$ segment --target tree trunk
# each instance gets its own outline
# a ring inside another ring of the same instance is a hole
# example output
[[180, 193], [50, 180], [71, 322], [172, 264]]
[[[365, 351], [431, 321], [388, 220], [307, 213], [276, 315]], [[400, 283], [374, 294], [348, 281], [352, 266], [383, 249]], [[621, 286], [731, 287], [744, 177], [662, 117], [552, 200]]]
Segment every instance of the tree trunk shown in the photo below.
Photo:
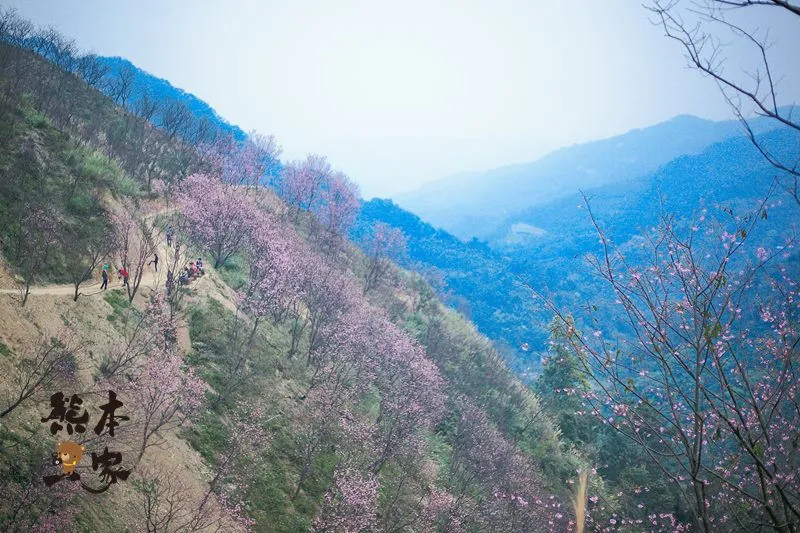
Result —
[[299, 494], [302, 484], [305, 480], [310, 470], [310, 462], [308, 459], [304, 464], [303, 469], [301, 472], [296, 489], [291, 499], [293, 501], [295, 501]]

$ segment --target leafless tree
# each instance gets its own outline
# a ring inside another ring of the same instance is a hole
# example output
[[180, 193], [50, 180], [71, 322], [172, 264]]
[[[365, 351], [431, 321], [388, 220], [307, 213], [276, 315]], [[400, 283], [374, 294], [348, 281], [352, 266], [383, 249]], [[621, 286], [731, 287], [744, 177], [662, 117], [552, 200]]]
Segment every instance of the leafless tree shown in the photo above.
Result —
[[6, 85], [5, 92], [6, 97], [18, 91], [23, 78], [23, 61], [19, 60], [20, 56], [26, 53], [22, 48], [27, 38], [33, 33], [34, 27], [31, 22], [18, 16], [15, 10], [10, 9], [0, 14], [0, 38], [8, 46], [0, 46], [0, 70], [9, 81]]
[[12, 58], [18, 54], [19, 50], [33, 31], [33, 26], [31, 22], [20, 17], [14, 8], [6, 10], [0, 10], [0, 41], [10, 46], [0, 48], [0, 69], [3, 70], [7, 67]]
[[195, 120], [190, 118], [185, 128], [186, 134], [186, 141], [193, 145], [197, 145], [208, 141], [216, 136], [216, 127], [206, 116]]
[[146, 121], [150, 121], [158, 111], [159, 107], [159, 102], [154, 98], [146, 87], [142, 87], [139, 96], [133, 105], [133, 113]]
[[108, 85], [108, 94], [115, 102], [123, 107], [125, 107], [134, 90], [137, 73], [135, 68], [128, 64], [123, 64], [113, 76]]
[[182, 101], [175, 99], [170, 99], [164, 102], [158, 126], [162, 128], [167, 134], [168, 138], [171, 140], [180, 135], [186, 133], [192, 122], [192, 114], [190, 109]]
[[[756, 135], [750, 114], [769, 119], [776, 124], [800, 133], [800, 108], [780, 106], [779, 91], [780, 75], [771, 68], [771, 50], [777, 43], [770, 40], [768, 32], [761, 32], [746, 23], [746, 14], [752, 10], [767, 9], [780, 10], [786, 17], [793, 18], [800, 32], [800, 5], [786, 0], [703, 0], [689, 3], [685, 0], [653, 0], [647, 7], [655, 16], [657, 23], [664, 28], [666, 36], [680, 43], [691, 66], [714, 80], [735, 115], [742, 123], [749, 139], [767, 161], [785, 174], [784, 186], [800, 205], [800, 158], [780, 156]], [[757, 58], [756, 63], [738, 74], [725, 69], [726, 49], [731, 44], [749, 48]]]
[[77, 46], [74, 40], [68, 38], [59, 32], [50, 28], [49, 34], [51, 38], [47, 57], [62, 70], [66, 72], [73, 73], [77, 71], [78, 61], [79, 55]]
[[133, 507], [147, 533], [200, 531], [206, 528], [214, 530], [220, 518], [216, 509], [211, 505], [208, 496], [196, 503], [181, 477], [177, 467], [170, 467], [145, 465], [139, 468], [137, 477], [131, 481], [137, 495]]
[[77, 64], [77, 70], [80, 77], [89, 85], [94, 88], [99, 89], [102, 82], [110, 68], [104, 63], [94, 54], [87, 54], [79, 57]]
[[96, 231], [88, 234], [82, 231], [70, 232], [67, 236], [69, 248], [67, 252], [68, 260], [67, 271], [74, 288], [73, 302], [78, 300], [80, 287], [84, 282], [90, 279], [95, 270], [113, 249], [113, 237], [103, 232]]
[[75, 369], [75, 355], [79, 352], [80, 348], [74, 339], [66, 334], [62, 334], [57, 338], [53, 338], [48, 341], [44, 341], [37, 347], [31, 350], [24, 356], [16, 370], [15, 384], [8, 389], [4, 404], [4, 409], [0, 414], [0, 418], [5, 417], [27, 400], [37, 393], [47, 389], [53, 383], [60, 380], [74, 379]]
[[44, 269], [58, 241], [58, 229], [62, 226], [54, 212], [43, 206], [31, 204], [24, 209], [24, 215], [20, 222], [20, 230], [13, 244], [20, 263], [20, 271], [23, 279], [22, 300], [22, 306], [26, 305], [29, 294], [31, 283]]
[[148, 262], [156, 251], [156, 229], [153, 222], [144, 218], [139, 218], [136, 213], [126, 211], [114, 217], [114, 222], [116, 229], [115, 244], [121, 263], [130, 276], [127, 290], [129, 301], [133, 301], [140, 285]]
[[49, 52], [52, 46], [53, 41], [59, 33], [54, 27], [50, 26], [49, 27], [36, 30], [31, 37], [27, 46], [33, 51], [39, 55], [45, 57], [49, 57]]

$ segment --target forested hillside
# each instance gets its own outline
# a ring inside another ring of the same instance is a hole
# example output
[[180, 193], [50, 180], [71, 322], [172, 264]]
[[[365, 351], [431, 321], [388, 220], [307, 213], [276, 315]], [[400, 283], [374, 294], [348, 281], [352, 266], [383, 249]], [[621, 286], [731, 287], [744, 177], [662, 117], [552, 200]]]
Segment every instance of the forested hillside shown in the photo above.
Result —
[[[408, 257], [420, 267], [436, 268], [452, 293], [448, 301], [469, 316], [484, 334], [503, 346], [509, 364], [524, 376], [540, 372], [540, 358], [546, 355], [550, 314], [532, 295], [531, 287], [567, 308], [575, 309], [589, 302], [602, 308], [610, 297], [585, 260], [586, 254], [600, 254], [602, 249], [580, 193], [576, 193], [516, 214], [502, 223], [488, 241], [472, 240], [463, 242], [443, 230], [438, 230], [389, 201], [373, 200], [364, 204], [358, 224], [368, 226], [381, 222], [397, 228], [408, 237]], [[613, 241], [624, 247], [637, 243], [643, 231], [656, 226], [666, 212], [685, 223], [706, 213], [732, 209], [740, 215], [747, 212], [771, 191], [780, 191], [775, 169], [746, 137], [740, 136], [710, 146], [697, 155], [688, 155], [677, 158], [651, 174], [592, 189], [586, 194], [602, 228]], [[798, 219], [793, 200], [775, 195], [768, 219], [758, 228], [763, 236], [759, 244], [772, 249], [785, 245], [786, 235], [781, 231]], [[759, 135], [757, 139], [779, 157], [791, 157], [800, 147], [800, 137], [796, 131], [784, 127]], [[615, 322], [610, 314], [601, 319], [610, 325]], [[792, 261], [796, 261], [797, 253], [792, 251]]]
[[97, 82], [97, 87], [114, 101], [131, 112], [155, 123], [167, 130], [174, 124], [181, 130], [188, 132], [194, 129], [195, 140], [200, 140], [206, 135], [213, 137], [217, 131], [231, 135], [238, 141], [244, 140], [246, 135], [240, 128], [225, 121], [207, 103], [193, 95], [171, 85], [168, 81], [154, 76], [138, 68], [126, 59], [118, 57], [98, 57], [93, 59], [95, 64], [93, 68], [102, 73]]
[[488, 241], [463, 242], [387, 201], [361, 202], [357, 185], [320, 154], [283, 162], [276, 139], [253, 132], [244, 138], [206, 105], [175, 107], [171, 89], [130, 100], [113, 90], [128, 86], [125, 62], [112, 70], [51, 28], [39, 29], [9, 10], [0, 12], [0, 529], [7, 531], [505, 532], [510, 531], [796, 531], [800, 524], [798, 331], [800, 304], [796, 227], [799, 206], [796, 167], [800, 126], [766, 106], [767, 117], [785, 124], [706, 146], [647, 175], [598, 187], [588, 197], [572, 196], [511, 219]]
[[[565, 444], [533, 393], [518, 382], [483, 337], [437, 301], [431, 288], [417, 276], [385, 264], [376, 277], [373, 263], [386, 260], [383, 254], [363, 255], [343, 237], [355, 217], [357, 190], [320, 157], [287, 164], [272, 193], [249, 177], [264, 173], [270, 154], [249, 158], [246, 146], [223, 155], [206, 144], [194, 147], [120, 108], [81, 79], [12, 41], [23, 22], [6, 12], [2, 49], [2, 162], [3, 268], [0, 303], [3, 379], [0, 527], [9, 531], [131, 530], [392, 531], [545, 529], [561, 532], [573, 518], [568, 482], [589, 463]], [[68, 462], [51, 463], [57, 443], [68, 439], [85, 447], [74, 474], [59, 474]], [[117, 402], [116, 421], [105, 426], [99, 412]], [[58, 418], [58, 392], [63, 393], [70, 410]], [[592, 479], [591, 489], [610, 498], [600, 478]], [[601, 522], [612, 508], [602, 505], [593, 516]], [[99, 271], [109, 275], [108, 288], [100, 286]]]

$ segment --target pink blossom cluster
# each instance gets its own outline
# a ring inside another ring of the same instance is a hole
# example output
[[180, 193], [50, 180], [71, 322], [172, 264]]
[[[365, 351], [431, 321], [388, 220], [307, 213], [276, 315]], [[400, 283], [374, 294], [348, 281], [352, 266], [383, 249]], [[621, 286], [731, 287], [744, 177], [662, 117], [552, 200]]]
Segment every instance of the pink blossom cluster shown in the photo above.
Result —
[[[691, 233], [685, 237], [668, 219], [646, 239], [648, 264], [633, 267], [619, 251], [609, 251], [609, 261], [594, 263], [600, 274], [612, 285], [631, 332], [619, 341], [568, 335], [569, 345], [592, 366], [597, 387], [584, 397], [585, 409], [642, 447], [665, 471], [665, 479], [686, 494], [684, 505], [694, 514], [694, 526], [701, 530], [744, 528], [800, 526], [800, 477], [797, 466], [800, 462], [800, 410], [796, 400], [800, 394], [800, 377], [796, 363], [800, 348], [800, 314], [797, 285], [788, 265], [770, 265], [770, 254], [764, 246], [755, 249], [756, 263], [745, 247], [760, 217], [744, 216], [733, 221], [738, 227], [707, 232], [723, 241], [723, 251]], [[637, 519], [646, 524], [673, 517], [657, 513], [641, 517], [612, 517], [621, 525]]]
[[278, 195], [295, 211], [304, 210], [314, 213], [318, 219], [330, 232], [342, 235], [354, 220], [360, 206], [358, 187], [344, 174], [333, 169], [325, 157], [313, 154], [302, 161], [289, 162], [283, 170], [277, 190]]
[[352, 533], [359, 533], [364, 531], [373, 530], [377, 522], [378, 492], [379, 482], [375, 476], [346, 466], [339, 468], [335, 471], [332, 484], [325, 496], [321, 514], [315, 521], [315, 527], [318, 531]]
[[191, 175], [183, 182], [176, 196], [177, 203], [184, 222], [184, 229], [191, 239], [204, 250], [208, 250], [214, 260], [214, 266], [219, 267], [234, 255], [242, 250], [249, 237], [251, 224], [258, 212], [253, 201], [245, 195], [243, 191], [233, 186], [202, 175]]

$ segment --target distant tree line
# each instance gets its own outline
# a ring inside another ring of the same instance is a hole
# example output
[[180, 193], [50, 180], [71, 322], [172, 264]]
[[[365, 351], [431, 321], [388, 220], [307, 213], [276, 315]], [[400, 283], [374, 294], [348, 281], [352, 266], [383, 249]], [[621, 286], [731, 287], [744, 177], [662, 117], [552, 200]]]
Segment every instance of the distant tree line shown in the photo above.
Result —
[[[13, 9], [0, 10], [0, 75], [4, 79], [0, 108], [8, 108], [21, 93], [29, 95], [35, 108], [50, 118], [59, 127], [79, 137], [92, 146], [101, 146], [109, 157], [119, 160], [123, 169], [130, 175], [143, 181], [149, 192], [155, 181], [161, 180], [168, 186], [203, 167], [203, 157], [193, 147], [213, 144], [233, 146], [240, 152], [255, 151], [264, 159], [264, 170], [273, 173], [280, 169], [278, 158], [280, 151], [273, 137], [259, 135], [254, 132], [242, 140], [238, 130], [218, 118], [200, 114], [191, 109], [185, 98], [155, 94], [143, 73], [126, 61], [117, 61], [80, 50], [75, 41], [64, 36], [53, 27], [37, 28]], [[99, 93], [87, 99], [87, 92], [79, 90], [81, 81]], [[126, 111], [122, 111], [102, 103], [101, 94], [108, 97]], [[49, 61], [44, 63], [33, 60], [31, 52]]]

